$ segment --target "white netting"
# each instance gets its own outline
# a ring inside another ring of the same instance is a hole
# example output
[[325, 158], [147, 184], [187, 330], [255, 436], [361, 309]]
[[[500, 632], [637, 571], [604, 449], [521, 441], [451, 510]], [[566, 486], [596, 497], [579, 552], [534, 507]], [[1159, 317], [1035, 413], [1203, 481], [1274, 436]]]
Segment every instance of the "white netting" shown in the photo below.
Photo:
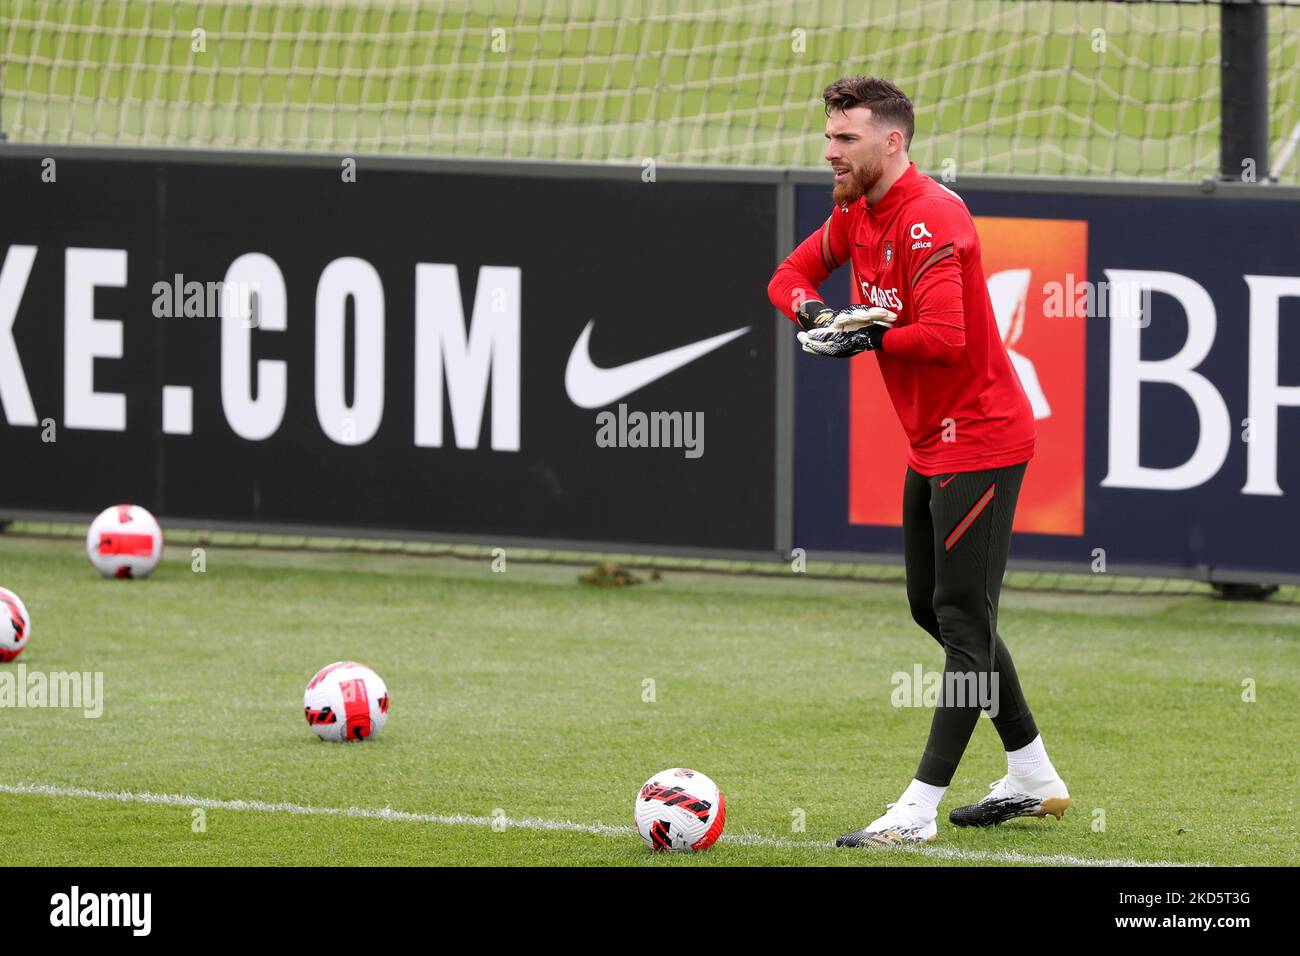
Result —
[[[1095, 3], [1076, 0], [736, 0], [542, 0], [447, 2], [424, 0], [75, 0], [0, 0], [0, 127], [12, 140], [411, 153], [445, 155], [817, 166], [822, 156], [820, 90], [838, 75], [866, 72], [893, 78], [914, 98], [919, 120], [912, 155], [927, 170], [949, 160], [965, 171], [1190, 179], [1216, 172], [1219, 128], [1219, 8], [1215, 3], [1159, 2]], [[1269, 4], [1270, 134], [1275, 157], [1300, 119], [1300, 0]], [[1282, 178], [1297, 181], [1295, 161]]]

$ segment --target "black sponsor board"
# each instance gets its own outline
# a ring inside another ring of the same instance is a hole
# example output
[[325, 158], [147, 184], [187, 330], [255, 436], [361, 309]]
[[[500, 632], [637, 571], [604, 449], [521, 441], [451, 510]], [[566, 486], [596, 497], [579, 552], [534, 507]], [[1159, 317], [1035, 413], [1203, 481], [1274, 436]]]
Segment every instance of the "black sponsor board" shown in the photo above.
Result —
[[55, 182], [43, 182], [39, 157], [0, 157], [7, 315], [0, 313], [0, 367], [5, 374], [0, 436], [13, 467], [0, 482], [0, 509], [7, 513], [92, 512], [125, 500], [168, 519], [753, 551], [775, 547], [775, 339], [765, 287], [773, 263], [774, 185], [648, 181], [639, 175], [589, 177], [459, 173], [357, 163], [354, 182], [341, 165], [214, 164], [181, 154], [176, 160], [61, 157]]

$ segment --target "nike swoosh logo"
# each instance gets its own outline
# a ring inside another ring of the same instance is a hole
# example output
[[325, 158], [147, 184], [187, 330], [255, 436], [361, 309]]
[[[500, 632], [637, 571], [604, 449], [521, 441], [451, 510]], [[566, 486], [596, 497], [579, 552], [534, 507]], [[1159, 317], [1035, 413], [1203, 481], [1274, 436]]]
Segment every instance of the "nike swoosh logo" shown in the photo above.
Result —
[[575, 405], [584, 408], [597, 408], [614, 402], [750, 331], [750, 327], [741, 328], [612, 368], [598, 368], [589, 356], [589, 341], [595, 321], [591, 320], [584, 328], [570, 354], [565, 373], [565, 385], [568, 396]]
[[942, 480], [939, 484], [940, 488], [946, 487], [956, 476], [955, 472], [954, 474], [949, 476], [946, 480]]

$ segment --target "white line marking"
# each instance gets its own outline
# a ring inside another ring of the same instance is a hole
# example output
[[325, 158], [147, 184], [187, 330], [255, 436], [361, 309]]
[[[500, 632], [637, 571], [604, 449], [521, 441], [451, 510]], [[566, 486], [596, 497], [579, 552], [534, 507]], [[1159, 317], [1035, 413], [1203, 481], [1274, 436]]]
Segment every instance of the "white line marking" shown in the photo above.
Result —
[[[420, 813], [396, 810], [391, 808], [322, 807], [253, 800], [228, 800], [148, 792], [106, 791], [83, 788], [20, 783], [0, 785], [0, 793], [222, 810], [341, 817], [452, 826], [491, 827], [497, 820], [489, 816]], [[912, 847], [904, 845], [884, 851], [955, 860], [1043, 865], [1122, 867], [1158, 867], [1209, 866], [1214, 864], [1089, 858], [1066, 855], [1031, 855], [1013, 851], [991, 851], [929, 846]], [[524, 817], [506, 819], [507, 828], [567, 832], [640, 839], [632, 826], [592, 824]], [[739, 845], [822, 850], [833, 849], [831, 841], [795, 840], [743, 833], [738, 835], [723, 835], [719, 841]]]

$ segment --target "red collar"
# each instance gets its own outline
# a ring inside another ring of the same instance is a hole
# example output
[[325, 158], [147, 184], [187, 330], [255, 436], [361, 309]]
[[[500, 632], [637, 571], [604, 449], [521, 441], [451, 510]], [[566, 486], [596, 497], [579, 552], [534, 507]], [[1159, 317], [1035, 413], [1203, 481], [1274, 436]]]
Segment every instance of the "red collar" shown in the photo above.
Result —
[[917, 169], [915, 162], [910, 162], [908, 167], [904, 172], [891, 186], [880, 200], [873, 205], [867, 204], [867, 213], [874, 218], [879, 219], [889, 216], [904, 200], [915, 184], [919, 182], [921, 175]]

